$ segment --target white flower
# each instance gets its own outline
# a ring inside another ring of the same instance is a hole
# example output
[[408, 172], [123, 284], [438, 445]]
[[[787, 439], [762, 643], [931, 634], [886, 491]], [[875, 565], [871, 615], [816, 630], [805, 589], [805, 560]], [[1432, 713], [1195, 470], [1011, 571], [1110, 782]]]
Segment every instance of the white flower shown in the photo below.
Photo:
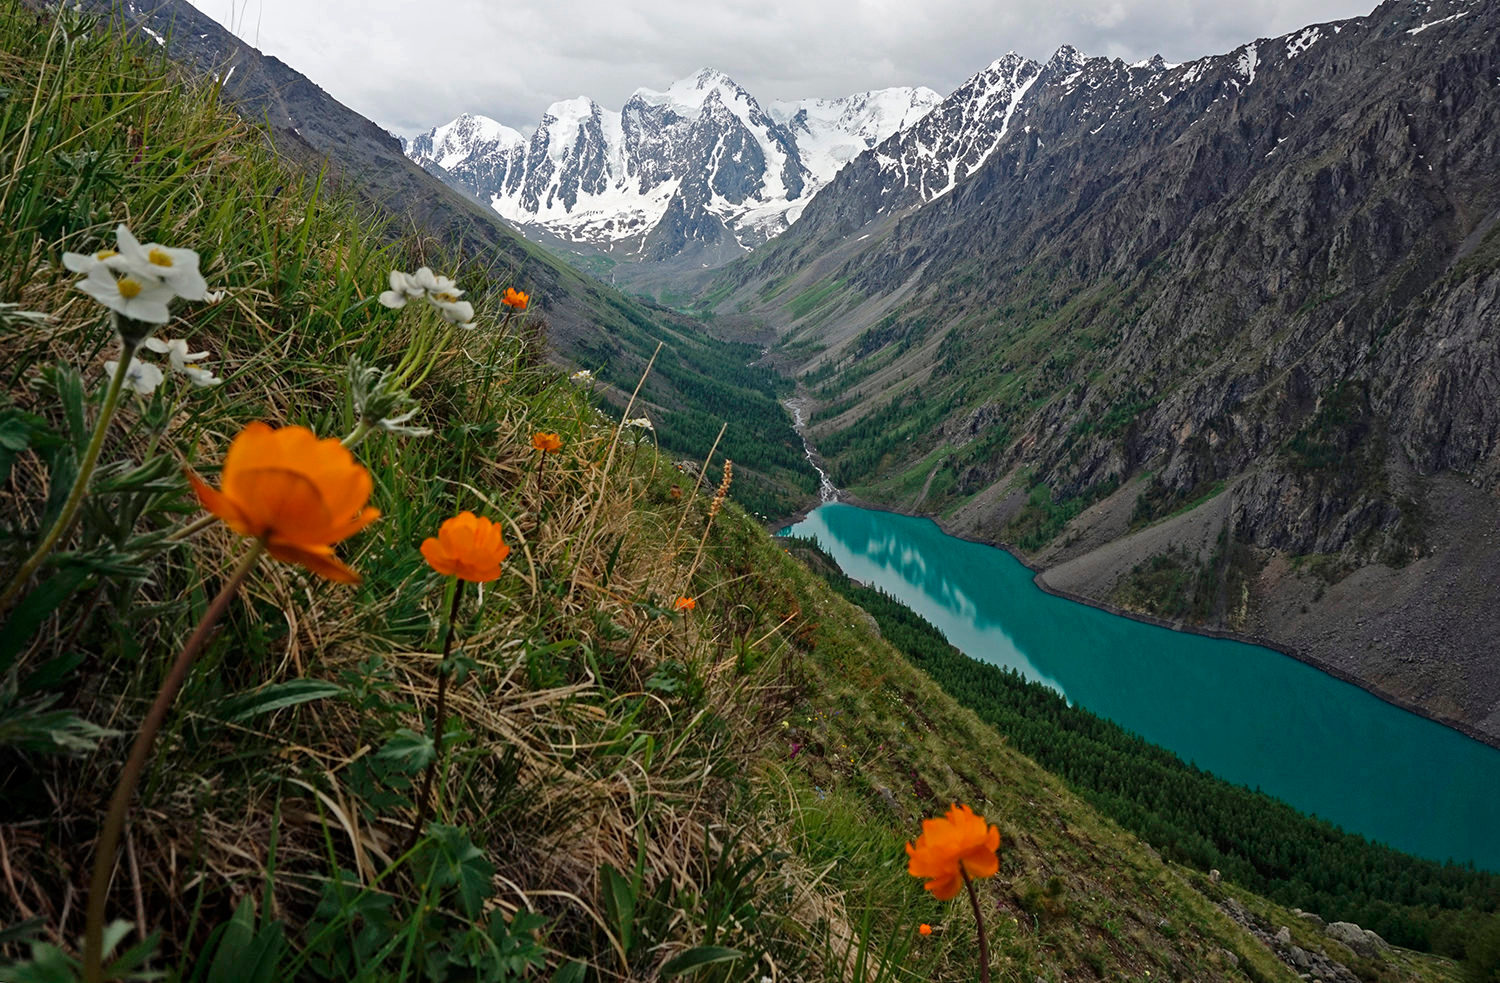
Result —
[[593, 373], [589, 370], [585, 369], [581, 369], [571, 374], [569, 377], [572, 382], [580, 384], [588, 384], [594, 381]]
[[[163, 380], [164, 375], [160, 369], [150, 363], [142, 362], [132, 357], [126, 371], [123, 383], [124, 387], [143, 395], [150, 395]], [[119, 367], [119, 361], [105, 361], [104, 367], [109, 377], [113, 378]]]
[[188, 249], [170, 248], [158, 243], [141, 244], [124, 224], [120, 224], [116, 231], [119, 255], [124, 258], [129, 271], [143, 277], [153, 277], [168, 286], [175, 295], [187, 300], [204, 300], [208, 292], [207, 284], [199, 270], [199, 256], [195, 251]]
[[626, 419], [623, 425], [627, 427], [637, 428], [644, 430], [654, 431], [654, 426], [648, 417], [642, 416], [642, 417]]
[[394, 269], [389, 276], [390, 288], [379, 295], [379, 302], [389, 308], [396, 309], [404, 307], [407, 302], [424, 296], [437, 307], [446, 319], [467, 328], [472, 326], [473, 309], [471, 303], [458, 301], [465, 291], [457, 289], [456, 282], [447, 277], [434, 274], [429, 267], [423, 266], [411, 275]]
[[472, 329], [473, 305], [467, 301], [459, 300], [457, 295], [460, 291], [456, 293], [447, 292], [427, 294], [429, 302], [439, 309], [442, 316], [450, 322], [457, 324], [463, 328]]
[[220, 384], [224, 380], [215, 376], [211, 370], [187, 364], [209, 358], [209, 352], [189, 353], [187, 342], [182, 339], [163, 340], [153, 337], [144, 341], [145, 347], [160, 354], [167, 354], [173, 370], [186, 376], [195, 386], [206, 387]]
[[132, 320], [164, 325], [170, 318], [167, 305], [174, 295], [172, 288], [129, 270], [118, 278], [105, 260], [92, 266], [86, 278], [77, 282], [76, 287], [107, 307]]
[[457, 290], [455, 281], [449, 278], [434, 274], [429, 267], [424, 266], [420, 268], [409, 278], [414, 285], [420, 288], [430, 295], [435, 294], [452, 294], [456, 296], [462, 295], [463, 291]]
[[380, 303], [389, 308], [396, 309], [404, 307], [408, 300], [419, 298], [423, 295], [424, 291], [415, 284], [409, 275], [401, 271], [394, 270], [389, 273], [390, 289], [382, 292], [379, 296]]
[[91, 273], [97, 267], [103, 267], [110, 270], [124, 270], [127, 261], [120, 253], [114, 250], [105, 249], [91, 254], [64, 252], [62, 258], [63, 266], [70, 271], [86, 275]]

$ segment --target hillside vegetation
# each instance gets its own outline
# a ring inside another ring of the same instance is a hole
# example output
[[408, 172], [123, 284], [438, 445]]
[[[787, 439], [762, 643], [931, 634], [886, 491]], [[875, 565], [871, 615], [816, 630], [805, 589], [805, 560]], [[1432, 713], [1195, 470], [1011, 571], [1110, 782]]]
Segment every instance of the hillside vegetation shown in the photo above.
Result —
[[[0, 976], [17, 983], [78, 979], [86, 909], [103, 900], [108, 978], [204, 981], [362, 980], [972, 980], [975, 928], [966, 906], [934, 902], [908, 873], [901, 845], [951, 802], [964, 801], [1001, 828], [1000, 873], [978, 887], [999, 978], [1294, 982], [1298, 978], [1261, 938], [1295, 916], [1175, 867], [1096, 812], [888, 646], [865, 617], [767, 537], [731, 498], [738, 485], [706, 433], [701, 479], [673, 467], [640, 428], [626, 428], [545, 358], [540, 318], [504, 304], [506, 284], [468, 273], [433, 239], [385, 240], [366, 203], [322, 188], [219, 102], [214, 84], [172, 70], [153, 43], [135, 43], [70, 10], [47, 16], [0, 5], [0, 366], [0, 570], [7, 584], [0, 644]], [[200, 509], [182, 472], [188, 466], [230, 496], [234, 440], [258, 420], [344, 438], [381, 514], [335, 547], [361, 583], [326, 580], [332, 561], [292, 550], [245, 563], [257, 548]], [[179, 301], [158, 333], [210, 358], [178, 365], [153, 352], [117, 405], [119, 338], [62, 257], [124, 246], [123, 223], [144, 241], [195, 250], [214, 299]], [[202, 642], [152, 748], [101, 891], [88, 874], [126, 751], [177, 654]], [[496, 580], [463, 591], [430, 568], [418, 546], [461, 509], [497, 521], [510, 548]], [[1318, 944], [1371, 980], [1453, 980], [1452, 964], [1389, 949], [1363, 963], [1332, 939]], [[392, 310], [380, 298], [392, 272], [421, 266], [452, 275], [473, 305], [471, 330], [444, 288]], [[72, 487], [88, 489], [70, 522]], [[90, 476], [92, 433], [104, 448]]]

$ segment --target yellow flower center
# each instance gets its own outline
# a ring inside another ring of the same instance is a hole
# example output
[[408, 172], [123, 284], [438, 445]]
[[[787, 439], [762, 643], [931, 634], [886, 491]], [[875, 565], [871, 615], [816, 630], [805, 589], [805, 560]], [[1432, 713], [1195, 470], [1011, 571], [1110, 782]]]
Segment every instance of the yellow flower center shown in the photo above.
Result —
[[131, 278], [127, 277], [120, 279], [117, 283], [117, 288], [120, 294], [127, 299], [133, 299], [141, 293], [142, 289], [142, 285], [137, 281]]
[[154, 247], [148, 253], [148, 258], [151, 264], [164, 267], [172, 267], [174, 264], [172, 259], [166, 251], [159, 247]]
[[95, 257], [98, 261], [103, 262], [118, 255], [117, 251], [108, 249], [97, 252]]
[[458, 299], [457, 296], [451, 293], [437, 293], [432, 296], [439, 301], [446, 303], [456, 303]]

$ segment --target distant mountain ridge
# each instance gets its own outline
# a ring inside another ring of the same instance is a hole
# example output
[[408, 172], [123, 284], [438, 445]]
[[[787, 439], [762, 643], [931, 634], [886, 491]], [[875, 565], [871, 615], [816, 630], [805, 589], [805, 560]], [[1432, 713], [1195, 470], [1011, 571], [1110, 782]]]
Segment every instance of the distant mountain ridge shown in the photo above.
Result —
[[922, 87], [875, 90], [841, 98], [772, 103], [768, 109], [724, 73], [706, 68], [662, 91], [639, 88], [617, 114], [584, 97], [554, 103], [530, 136], [481, 115], [465, 114], [410, 141], [409, 157], [473, 194], [522, 229], [656, 263], [716, 267], [769, 240], [796, 220], [813, 196], [850, 159], [920, 119], [941, 97]]

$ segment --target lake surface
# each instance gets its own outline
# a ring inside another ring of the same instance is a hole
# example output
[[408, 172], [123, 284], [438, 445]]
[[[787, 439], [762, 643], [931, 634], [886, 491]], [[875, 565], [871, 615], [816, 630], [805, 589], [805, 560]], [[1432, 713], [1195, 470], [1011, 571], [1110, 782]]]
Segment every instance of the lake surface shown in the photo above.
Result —
[[825, 504], [786, 532], [817, 539], [849, 576], [884, 589], [937, 626], [956, 647], [975, 659], [1014, 669], [1063, 693], [1070, 702], [1099, 714], [1225, 779], [1266, 792], [1347, 829], [1418, 855], [1500, 869], [1500, 752], [1271, 649], [1159, 628], [1050, 595], [1033, 585], [1031, 571], [1005, 551], [948, 536], [932, 521], [837, 504]]

